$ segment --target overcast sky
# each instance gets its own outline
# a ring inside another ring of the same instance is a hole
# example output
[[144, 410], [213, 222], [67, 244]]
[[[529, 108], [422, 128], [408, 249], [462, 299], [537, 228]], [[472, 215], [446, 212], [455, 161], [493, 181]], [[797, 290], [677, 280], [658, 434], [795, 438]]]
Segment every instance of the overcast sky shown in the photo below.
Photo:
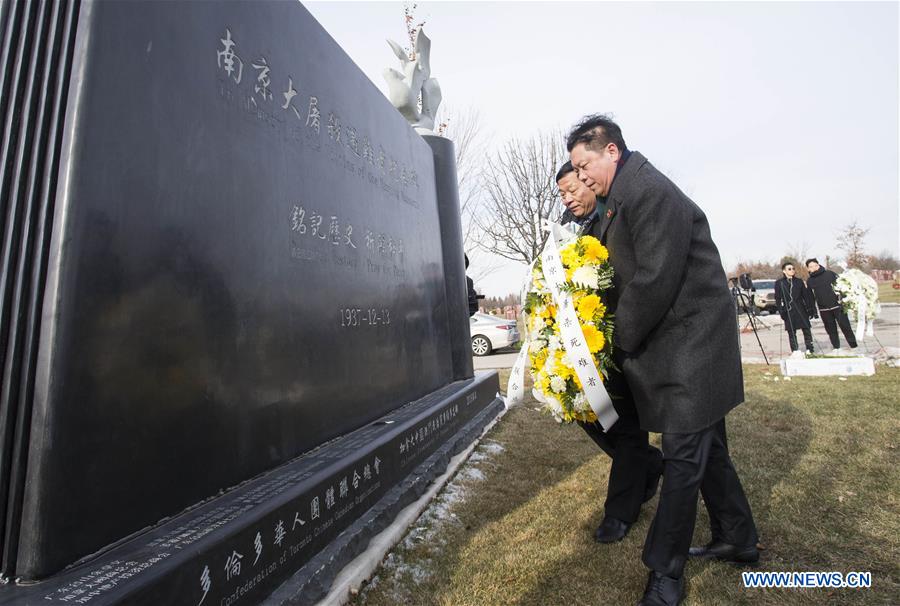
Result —
[[[440, 81], [445, 105], [452, 108], [477, 107], [491, 144], [498, 145], [509, 136], [525, 137], [542, 129], [567, 128], [586, 113], [611, 112], [620, 124], [628, 147], [641, 152], [705, 210], [726, 268], [743, 259], [779, 259], [784, 252], [805, 243], [807, 254], [841, 256], [835, 245], [838, 230], [854, 220], [871, 229], [866, 241], [868, 251], [900, 254], [900, 201], [898, 167], [898, 71], [900, 18], [897, 2], [731, 2], [699, 3], [419, 2], [415, 14], [432, 40], [432, 75]], [[397, 62], [385, 38], [406, 44], [402, 2], [304, 2], [306, 6], [378, 88], [387, 90], [380, 73]], [[490, 297], [517, 291], [525, 267], [508, 264], [475, 286]]]

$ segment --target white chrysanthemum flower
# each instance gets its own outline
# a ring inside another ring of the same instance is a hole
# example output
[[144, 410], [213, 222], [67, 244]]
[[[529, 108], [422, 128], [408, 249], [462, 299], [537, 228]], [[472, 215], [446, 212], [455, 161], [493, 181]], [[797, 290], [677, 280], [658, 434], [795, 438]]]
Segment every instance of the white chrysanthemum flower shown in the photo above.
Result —
[[586, 265], [581, 267], [580, 267], [574, 271], [571, 280], [575, 285], [586, 288], [597, 289], [599, 277], [595, 269]]
[[559, 376], [555, 376], [551, 378], [550, 385], [552, 390], [557, 393], [561, 393], [565, 391], [566, 387], [566, 381]]
[[578, 411], [585, 412], [590, 408], [586, 398], [583, 393], [579, 392], [573, 400], [573, 405], [574, 409]]
[[545, 400], [546, 407], [557, 422], [562, 423], [564, 422], [563, 409], [561, 402], [557, 399], [549, 395]]
[[549, 356], [545, 361], [542, 369], [546, 374], [551, 375], [553, 374], [554, 366], [554, 356]]
[[555, 335], [551, 335], [548, 339], [548, 349], [552, 352], [562, 348], [562, 342], [560, 338]]
[[531, 343], [528, 350], [532, 353], [538, 353], [544, 349], [547, 344], [545, 340], [541, 339], [534, 339]]

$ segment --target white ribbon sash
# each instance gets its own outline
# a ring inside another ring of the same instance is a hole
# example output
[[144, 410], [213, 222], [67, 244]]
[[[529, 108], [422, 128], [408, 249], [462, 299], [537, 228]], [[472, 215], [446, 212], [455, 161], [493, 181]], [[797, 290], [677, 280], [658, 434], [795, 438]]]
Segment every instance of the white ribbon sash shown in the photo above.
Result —
[[[570, 294], [559, 289], [565, 281], [565, 272], [559, 254], [559, 245], [571, 239], [572, 234], [560, 225], [554, 223], [544, 227], [551, 232], [541, 256], [544, 277], [557, 309], [557, 322], [564, 348], [580, 381], [587, 400], [604, 430], [608, 431], [618, 419], [617, 414], [587, 345]], [[524, 399], [524, 372], [528, 359], [529, 342], [525, 341], [511, 373], [507, 391], [509, 400], [508, 405], [515, 405]], [[532, 279], [530, 270], [527, 279]]]
[[856, 310], [857, 318], [855, 335], [858, 342], [862, 342], [864, 338], [866, 330], [868, 306], [867, 299], [864, 292], [859, 292], [856, 296]]

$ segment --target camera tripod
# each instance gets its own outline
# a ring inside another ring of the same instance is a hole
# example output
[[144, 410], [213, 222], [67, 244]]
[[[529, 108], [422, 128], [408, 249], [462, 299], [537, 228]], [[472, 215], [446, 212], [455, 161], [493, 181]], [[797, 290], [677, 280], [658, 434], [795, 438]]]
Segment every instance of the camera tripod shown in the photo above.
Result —
[[748, 324], [752, 329], [757, 341], [766, 364], [769, 365], [768, 359], [760, 339], [753, 313], [750, 311], [753, 305], [752, 296], [749, 290], [745, 293], [735, 284], [731, 289], [731, 295], [736, 309], [738, 312], [742, 306], [748, 318]]

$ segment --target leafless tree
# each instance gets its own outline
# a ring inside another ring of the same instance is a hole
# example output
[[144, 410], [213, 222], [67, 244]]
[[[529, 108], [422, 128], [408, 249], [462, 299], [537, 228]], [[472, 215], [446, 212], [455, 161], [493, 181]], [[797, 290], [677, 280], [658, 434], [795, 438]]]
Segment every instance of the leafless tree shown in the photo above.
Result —
[[475, 220], [484, 198], [483, 194], [482, 171], [487, 155], [486, 136], [480, 114], [476, 108], [468, 107], [457, 109], [451, 106], [445, 106], [440, 112], [438, 133], [454, 141], [457, 169], [457, 177], [464, 248], [472, 259], [472, 265], [467, 274], [478, 282], [497, 270], [499, 264], [493, 255], [477, 254], [475, 250], [486, 251], [479, 243], [485, 238]]
[[483, 130], [480, 115], [477, 109], [469, 107], [458, 111], [451, 108], [441, 112], [439, 133], [453, 141], [455, 149], [460, 208], [463, 226], [463, 236], [466, 249], [473, 247], [475, 238], [473, 217], [476, 213], [479, 200], [479, 174], [485, 158], [486, 152]]
[[406, 34], [409, 45], [404, 48], [411, 62], [416, 60], [416, 43], [419, 29], [426, 25], [424, 20], [418, 23], [415, 22], [415, 12], [418, 4], [406, 2], [404, 5], [404, 19], [406, 30]]
[[752, 279], [772, 279], [781, 277], [780, 264], [774, 263], [767, 260], [739, 260], [732, 270], [727, 272], [729, 277], [739, 276], [745, 273], [749, 273]]
[[808, 256], [809, 244], [805, 241], [788, 245], [786, 253], [781, 259], [781, 263], [790, 262], [794, 264], [796, 272], [795, 276], [806, 281], [808, 278], [808, 271], [804, 263]]
[[869, 257], [864, 252], [864, 240], [871, 228], [861, 228], [856, 220], [842, 228], [837, 237], [837, 248], [843, 251], [845, 255], [845, 264], [847, 268], [865, 269]]
[[523, 140], [516, 138], [510, 139], [496, 152], [486, 158], [481, 180], [484, 198], [478, 213], [474, 215], [475, 224], [484, 237], [477, 243], [482, 249], [505, 258], [530, 264], [539, 254], [549, 234], [540, 227], [542, 218], [557, 222], [564, 209], [559, 199], [555, 176], [559, 166], [565, 161], [564, 138], [560, 132], [542, 132]]
[[894, 271], [900, 269], [900, 260], [893, 254], [889, 250], [885, 249], [879, 253], [868, 256], [868, 263], [867, 270], [881, 270]]

